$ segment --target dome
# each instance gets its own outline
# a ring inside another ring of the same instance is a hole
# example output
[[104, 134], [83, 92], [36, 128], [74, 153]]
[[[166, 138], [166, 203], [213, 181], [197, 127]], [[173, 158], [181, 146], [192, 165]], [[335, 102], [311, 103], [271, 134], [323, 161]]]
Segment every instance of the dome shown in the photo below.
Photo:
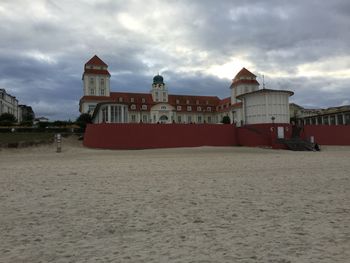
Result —
[[153, 84], [164, 84], [163, 79], [163, 77], [162, 76], [158, 74], [159, 75], [154, 76], [153, 80]]

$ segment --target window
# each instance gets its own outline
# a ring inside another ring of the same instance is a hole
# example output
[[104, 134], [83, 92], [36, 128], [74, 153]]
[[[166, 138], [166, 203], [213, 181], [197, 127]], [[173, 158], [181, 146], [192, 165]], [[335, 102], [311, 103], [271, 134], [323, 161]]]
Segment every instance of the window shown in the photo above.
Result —
[[142, 100], [142, 103], [145, 103], [145, 98], [140, 99]]
[[209, 103], [207, 99], [206, 104], [207, 106]]
[[95, 105], [89, 105], [88, 108], [88, 113], [92, 114], [95, 108]]
[[176, 99], [176, 104], [179, 104], [180, 103], [178, 99]]
[[105, 86], [105, 82], [103, 78], [102, 80], [101, 78], [100, 83], [101, 88], [104, 88]]
[[105, 94], [105, 89], [103, 88], [101, 88], [100, 93], [101, 96], [104, 96]]
[[166, 110], [166, 106], [161, 106], [161, 110]]
[[142, 105], [142, 110], [147, 110], [147, 105]]
[[331, 115], [333, 116], [330, 116], [330, 125], [335, 125], [336, 121], [335, 123], [335, 115]]
[[119, 97], [119, 102], [123, 102], [123, 98], [121, 97]]
[[177, 110], [180, 111], [181, 111], [182, 107], [181, 106], [177, 106]]
[[129, 107], [133, 110], [136, 110], [136, 106], [137, 105], [133, 104]]
[[192, 107], [191, 106], [187, 106], [187, 111], [191, 111], [192, 109]]
[[202, 116], [198, 116], [197, 118], [197, 122], [200, 123], [202, 123]]
[[337, 117], [338, 121], [338, 125], [343, 125], [343, 115], [342, 114], [338, 114]]
[[102, 122], [108, 122], [108, 114], [107, 107], [104, 107], [102, 110]]
[[142, 122], [147, 123], [147, 115], [143, 115], [142, 118]]
[[187, 123], [191, 123], [192, 121], [192, 116], [188, 115], [190, 116], [187, 116]]
[[345, 114], [345, 124], [348, 125], [350, 124], [350, 114]]
[[90, 80], [90, 84], [93, 85], [94, 83], [94, 78], [91, 77]]
[[186, 100], [186, 104], [189, 104], [190, 103], [189, 100]]
[[132, 102], [134, 102], [134, 98], [130, 98], [130, 102], [134, 103]]
[[90, 91], [90, 95], [95, 95], [95, 91], [94, 88], [91, 88]]
[[166, 97], [166, 92], [163, 92], [163, 97]]
[[196, 104], [198, 105], [199, 104], [199, 100], [196, 100]]
[[207, 111], [211, 111], [211, 107], [207, 107]]
[[208, 118], [208, 123], [211, 123], [212, 119], [211, 121], [211, 116], [208, 116], [207, 120]]
[[324, 116], [323, 119], [323, 124], [328, 125], [329, 124], [328, 117], [329, 116]]
[[201, 107], [199, 105], [197, 108], [197, 111], [201, 111]]
[[180, 123], [182, 122], [181, 117], [182, 116], [177, 116], [177, 122]]
[[111, 107], [111, 123], [120, 123], [122, 120], [122, 112], [121, 108], [123, 108], [119, 105], [115, 106], [111, 106], [110, 109]]
[[131, 115], [131, 120], [132, 122], [136, 122], [136, 115], [132, 114], [134, 115]]

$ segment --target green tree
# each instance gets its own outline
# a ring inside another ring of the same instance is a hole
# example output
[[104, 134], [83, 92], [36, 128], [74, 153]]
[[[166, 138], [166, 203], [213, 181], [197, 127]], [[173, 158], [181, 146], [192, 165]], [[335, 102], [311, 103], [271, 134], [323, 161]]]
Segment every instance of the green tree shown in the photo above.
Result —
[[228, 116], [224, 116], [222, 120], [222, 123], [225, 124], [230, 124], [231, 122], [230, 117]]
[[88, 124], [92, 123], [92, 118], [90, 114], [86, 113], [83, 113], [77, 118], [76, 123], [79, 127], [80, 126], [81, 130], [82, 128], [84, 132], [87, 125]]
[[10, 126], [16, 123], [17, 120], [16, 119], [14, 115], [10, 113], [4, 113], [0, 115], [0, 125], [3, 126]]

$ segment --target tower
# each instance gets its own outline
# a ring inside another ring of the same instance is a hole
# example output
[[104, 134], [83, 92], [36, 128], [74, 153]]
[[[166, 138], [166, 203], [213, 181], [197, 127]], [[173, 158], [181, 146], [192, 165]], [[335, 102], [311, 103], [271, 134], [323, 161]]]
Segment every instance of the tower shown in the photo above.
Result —
[[242, 94], [243, 94], [255, 91], [259, 89], [259, 83], [256, 79], [256, 75], [255, 75], [245, 68], [242, 68], [237, 74], [232, 81], [232, 83], [230, 87], [231, 91], [231, 103], [232, 105], [238, 102], [237, 98], [236, 97]]
[[83, 84], [83, 90], [84, 96], [110, 96], [110, 74], [108, 71], [108, 65], [104, 62], [96, 55], [85, 64], [84, 69], [83, 78], [82, 76]]
[[156, 102], [168, 102], [168, 91], [166, 86], [161, 75], [157, 74], [159, 75], [154, 76], [153, 81], [151, 92], [153, 101]]

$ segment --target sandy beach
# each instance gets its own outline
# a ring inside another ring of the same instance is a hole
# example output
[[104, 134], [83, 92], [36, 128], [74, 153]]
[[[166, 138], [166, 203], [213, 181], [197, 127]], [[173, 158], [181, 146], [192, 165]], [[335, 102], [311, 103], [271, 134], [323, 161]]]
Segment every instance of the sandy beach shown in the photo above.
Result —
[[63, 143], [63, 153], [55, 153], [55, 145], [18, 149], [0, 149], [0, 262], [205, 262], [345, 262], [349, 262], [350, 251], [350, 147], [323, 147], [321, 152], [294, 152], [290, 151], [239, 147], [212, 147], [119, 151], [88, 149], [81, 146], [81, 142], [67, 138]]

